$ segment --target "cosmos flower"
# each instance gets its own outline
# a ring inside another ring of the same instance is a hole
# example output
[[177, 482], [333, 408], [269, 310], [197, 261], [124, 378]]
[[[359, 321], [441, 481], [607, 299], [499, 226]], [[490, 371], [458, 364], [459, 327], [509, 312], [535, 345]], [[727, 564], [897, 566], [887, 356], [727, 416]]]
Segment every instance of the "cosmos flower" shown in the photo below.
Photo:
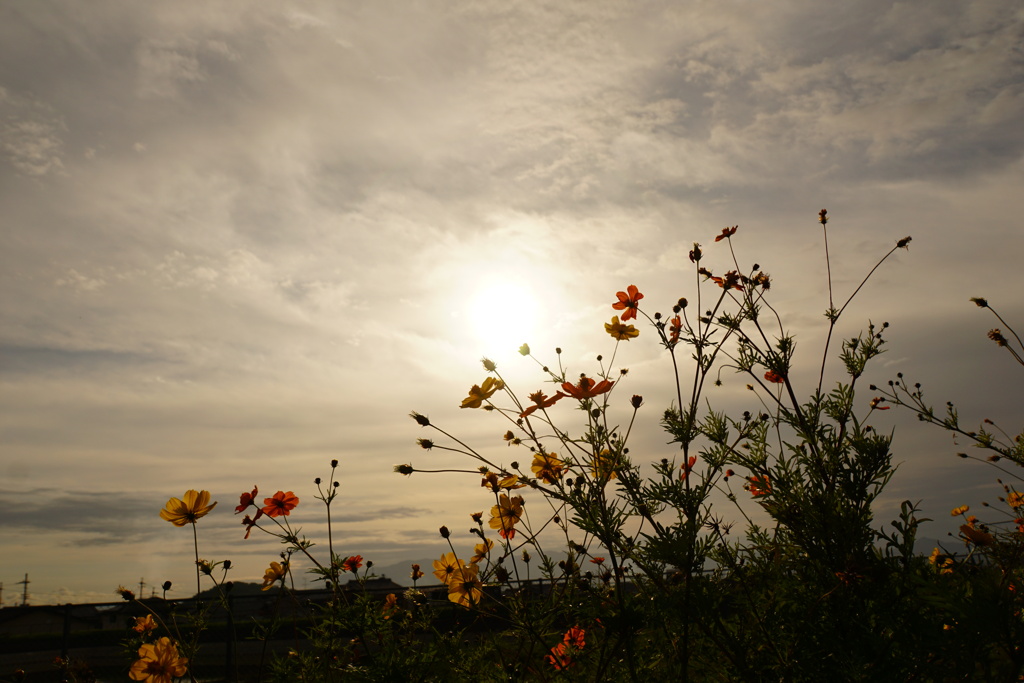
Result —
[[148, 614], [144, 616], [135, 618], [135, 623], [132, 627], [132, 630], [138, 633], [148, 633], [154, 630], [158, 627], [151, 614]]
[[771, 487], [769, 479], [767, 475], [761, 476], [755, 475], [748, 479], [749, 483], [747, 487], [751, 494], [755, 497], [763, 496], [771, 493]]
[[[613, 316], [610, 323], [605, 323], [604, 327], [607, 333], [617, 340], [622, 341], [627, 341], [638, 336], [640, 332], [632, 325], [627, 325], [619, 321], [618, 316]], [[622, 316], [625, 320], [625, 315]]]
[[459, 568], [462, 565], [453, 552], [447, 552], [438, 560], [433, 561], [434, 572], [433, 573], [441, 582], [448, 584], [452, 576]]
[[627, 288], [626, 293], [621, 291], [616, 294], [618, 301], [612, 304], [613, 309], [624, 311], [622, 315], [622, 320], [627, 321], [631, 319], [635, 319], [638, 308], [638, 303], [644, 296], [635, 285], [630, 284]]
[[581, 400], [595, 397], [610, 390], [615, 382], [607, 380], [603, 380], [599, 382], [582, 375], [579, 381], [576, 385], [568, 382], [563, 383], [561, 387], [570, 397]]
[[537, 453], [533, 459], [531, 470], [537, 478], [541, 479], [545, 483], [552, 484], [562, 477], [562, 473], [564, 469], [564, 463], [555, 454], [543, 453]]
[[738, 226], [724, 228], [718, 236], [716, 236], [714, 241], [717, 242], [730, 237], [736, 233]]
[[182, 527], [189, 523], [194, 523], [213, 509], [217, 503], [209, 504], [210, 493], [206, 490], [201, 491], [189, 490], [184, 494], [184, 499], [170, 498], [164, 508], [160, 512], [160, 517], [178, 527]]
[[363, 567], [363, 559], [361, 555], [355, 555], [346, 558], [342, 564], [342, 570], [356, 574], [359, 568]]
[[132, 680], [153, 683], [172, 683], [172, 679], [184, 676], [187, 671], [188, 659], [179, 656], [177, 648], [173, 641], [167, 637], [163, 637], [152, 644], [143, 644], [138, 651], [139, 659], [131, 665], [129, 676]]
[[287, 563], [283, 564], [273, 561], [265, 572], [261, 590], [266, 591], [273, 587], [274, 584], [285, 577], [287, 573]]
[[605, 449], [594, 455], [591, 465], [592, 476], [596, 479], [606, 482], [617, 478], [617, 474], [616, 470], [617, 460], [608, 449]]
[[[540, 390], [529, 395], [530, 400], [535, 404], [527, 407], [519, 416], [525, 418], [537, 410], [549, 408], [566, 395], [559, 391], [553, 396], [549, 398]], [[511, 431], [507, 433], [512, 437], [506, 437], [506, 440], [510, 441], [515, 438]]]
[[475, 545], [473, 557], [469, 560], [470, 563], [475, 564], [485, 559], [494, 546], [494, 541], [485, 538], [483, 543]]
[[291, 510], [295, 508], [299, 502], [299, 498], [290, 491], [287, 492], [277, 491], [273, 497], [264, 499], [264, 506], [261, 511], [270, 517], [288, 516]]
[[457, 568], [452, 574], [448, 583], [448, 599], [452, 602], [467, 607], [478, 604], [482, 595], [483, 584], [478, 578], [478, 572], [479, 568], [477, 564], [471, 564]]
[[492, 517], [489, 522], [490, 528], [498, 530], [510, 530], [519, 522], [523, 514], [523, 498], [520, 496], [515, 496], [511, 498], [506, 494], [502, 493], [499, 498], [499, 504], [492, 507], [490, 512]]
[[480, 408], [484, 400], [489, 399], [495, 392], [504, 388], [504, 384], [502, 380], [492, 377], [488, 377], [479, 385], [473, 385], [469, 391], [467, 398], [463, 399], [460, 408]]
[[258, 493], [258, 487], [255, 485], [250, 493], [243, 492], [240, 496], [240, 503], [235, 509], [236, 514], [242, 512], [250, 506], [254, 504], [254, 500]]

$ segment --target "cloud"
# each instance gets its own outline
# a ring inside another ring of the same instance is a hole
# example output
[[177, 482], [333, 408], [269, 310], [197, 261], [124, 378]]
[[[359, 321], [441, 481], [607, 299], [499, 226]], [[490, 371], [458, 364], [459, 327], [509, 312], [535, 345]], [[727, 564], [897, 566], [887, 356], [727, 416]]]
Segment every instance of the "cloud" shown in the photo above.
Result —
[[3, 115], [0, 121], [0, 149], [18, 172], [34, 178], [60, 172], [64, 169], [63, 159], [64, 145], [63, 137], [66, 132], [66, 127], [61, 119], [50, 107], [29, 97], [18, 95], [0, 86], [0, 111]]

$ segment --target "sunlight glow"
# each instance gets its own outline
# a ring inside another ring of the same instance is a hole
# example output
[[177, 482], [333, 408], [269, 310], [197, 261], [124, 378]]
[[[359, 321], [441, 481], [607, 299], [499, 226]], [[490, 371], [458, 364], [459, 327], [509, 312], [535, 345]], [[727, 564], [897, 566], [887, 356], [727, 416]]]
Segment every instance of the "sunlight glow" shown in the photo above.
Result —
[[500, 280], [483, 288], [468, 300], [465, 314], [469, 328], [480, 343], [482, 352], [497, 355], [506, 355], [535, 336], [536, 323], [542, 311], [542, 302], [530, 286], [506, 280]]

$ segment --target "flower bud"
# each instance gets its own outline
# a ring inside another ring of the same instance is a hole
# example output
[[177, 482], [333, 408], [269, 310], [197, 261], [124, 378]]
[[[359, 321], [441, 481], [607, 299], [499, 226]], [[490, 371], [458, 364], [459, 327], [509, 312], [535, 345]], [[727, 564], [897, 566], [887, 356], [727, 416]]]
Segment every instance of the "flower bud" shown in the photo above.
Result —
[[631, 399], [631, 404], [634, 409], [639, 409], [643, 402], [643, 397], [640, 395], [633, 395]]
[[447, 539], [450, 537], [450, 533], [449, 529], [445, 526], [441, 526], [439, 530], [440, 534], [443, 538]]

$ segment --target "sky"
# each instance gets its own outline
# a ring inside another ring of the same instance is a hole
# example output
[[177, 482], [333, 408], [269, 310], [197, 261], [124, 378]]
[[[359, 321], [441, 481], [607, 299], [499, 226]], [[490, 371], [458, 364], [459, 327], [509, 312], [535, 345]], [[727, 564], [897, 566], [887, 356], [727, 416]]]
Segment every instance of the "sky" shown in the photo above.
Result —
[[[465, 456], [416, 447], [425, 432], [407, 416], [413, 409], [502, 462], [525, 458], [508, 450], [500, 415], [458, 408], [489, 356], [521, 396], [547, 386], [537, 364], [515, 352], [526, 341], [540, 360], [591, 374], [616, 348], [604, 331], [616, 292], [636, 283], [652, 313], [697, 289], [687, 252], [699, 241], [712, 271], [731, 269], [727, 247], [712, 241], [724, 226], [740, 226], [731, 242], [744, 269], [756, 262], [773, 277], [772, 300], [797, 338], [797, 389], [811, 392], [821, 357], [828, 292], [818, 211], [827, 207], [835, 298], [844, 299], [897, 239], [913, 236], [871, 279], [839, 322], [840, 337], [887, 320], [887, 349], [865, 378], [880, 385], [904, 371], [938, 406], [955, 399], [966, 423], [992, 418], [1013, 434], [1021, 431], [1022, 369], [985, 337], [998, 323], [967, 299], [984, 295], [1008, 322], [1024, 321], [1024, 192], [1024, 7], [1001, 0], [815, 1], [429, 1], [325, 2], [40, 0], [0, 5], [0, 504], [0, 579], [4, 606], [18, 602], [26, 572], [32, 602], [109, 601], [118, 584], [174, 582], [173, 596], [184, 597], [194, 583], [191, 533], [158, 518], [165, 501], [190, 489], [207, 489], [220, 504], [198, 524], [200, 557], [233, 560], [233, 580], [259, 580], [282, 546], [256, 532], [247, 542], [233, 510], [242, 491], [294, 491], [301, 501], [290, 519], [322, 542], [325, 516], [313, 483], [336, 458], [335, 549], [390, 568], [445, 552], [437, 528], [446, 523], [468, 549], [469, 514], [492, 505], [473, 474], [396, 475], [393, 465], [472, 469]], [[880, 524], [905, 500], [921, 501], [928, 537], [941, 538], [954, 527], [950, 507], [996, 500], [1000, 471], [953, 456], [966, 445], [896, 409], [870, 419], [892, 431], [898, 471], [876, 508]], [[676, 455], [657, 425], [671, 398], [671, 366], [648, 326], [619, 348], [614, 363], [631, 370], [612, 405], [627, 420], [629, 395], [644, 394], [630, 452], [639, 463]], [[738, 410], [752, 408], [745, 378], [727, 372], [708, 400]]]

